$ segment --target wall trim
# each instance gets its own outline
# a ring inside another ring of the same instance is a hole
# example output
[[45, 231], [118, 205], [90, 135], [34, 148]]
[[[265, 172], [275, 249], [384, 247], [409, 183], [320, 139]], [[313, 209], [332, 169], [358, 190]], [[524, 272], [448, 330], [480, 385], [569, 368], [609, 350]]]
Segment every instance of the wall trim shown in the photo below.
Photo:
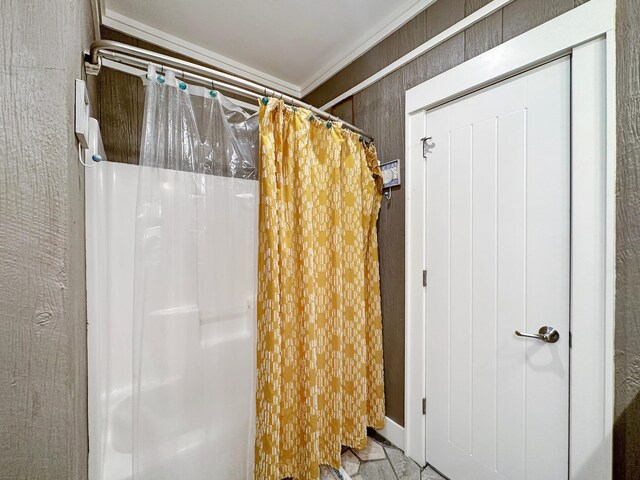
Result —
[[212, 66], [261, 84], [280, 92], [299, 98], [301, 93], [300, 88], [296, 85], [258, 70], [239, 62], [202, 47], [166, 33], [111, 10], [105, 9], [102, 15], [102, 24], [105, 26], [178, 53], [195, 59]]
[[406, 304], [405, 452], [420, 463], [425, 463], [425, 426], [420, 407], [426, 391], [424, 368], [424, 289], [421, 284], [424, 265], [424, 163], [420, 138], [426, 134], [426, 110], [568, 53], [572, 54], [572, 116], [571, 137], [572, 159], [572, 204], [571, 327], [573, 343], [570, 353], [571, 370], [570, 387], [569, 479], [574, 480], [611, 479], [614, 382], [613, 356], [614, 352], [615, 245], [616, 92], [615, 75], [615, 0], [592, 0], [425, 82], [406, 92], [406, 176]]
[[437, 0], [418, 0], [408, 5], [402, 5], [389, 17], [385, 19], [374, 29], [373, 33], [369, 32], [353, 44], [357, 47], [340, 52], [325, 65], [317, 69], [308, 80], [299, 85], [294, 84], [283, 79], [273, 76], [210, 50], [164, 32], [107, 8], [105, 0], [93, 0], [99, 23], [113, 29], [201, 61], [207, 64], [241, 76], [297, 98], [302, 98], [312, 91], [405, 24]]
[[610, 6], [613, 0], [592, 0], [539, 26], [453, 68], [411, 89], [406, 92], [406, 107], [408, 114], [421, 109], [427, 104], [431, 107], [435, 106], [434, 102], [443, 103], [514, 74], [515, 71], [524, 69], [563, 54], [570, 53], [573, 47], [597, 37], [614, 28], [615, 16], [615, 8]]
[[404, 451], [405, 428], [400, 425], [388, 417], [385, 417], [385, 426], [381, 429], [376, 431], [381, 435], [388, 440], [394, 445]]
[[341, 53], [312, 75], [309, 80], [301, 86], [301, 94], [303, 97], [307, 95], [365, 53], [404, 25], [437, 0], [422, 0], [411, 5], [403, 10], [402, 8], [396, 11], [391, 20], [387, 20], [385, 25], [381, 25], [375, 29], [375, 33], [356, 43], [357, 47], [345, 54]]
[[463, 31], [499, 10], [510, 3], [515, 0], [494, 0], [453, 25], [439, 34], [428, 40], [389, 65], [337, 97], [324, 104], [321, 109], [326, 110], [347, 98], [361, 91], [375, 83], [384, 77], [392, 73], [428, 51], [434, 48]]

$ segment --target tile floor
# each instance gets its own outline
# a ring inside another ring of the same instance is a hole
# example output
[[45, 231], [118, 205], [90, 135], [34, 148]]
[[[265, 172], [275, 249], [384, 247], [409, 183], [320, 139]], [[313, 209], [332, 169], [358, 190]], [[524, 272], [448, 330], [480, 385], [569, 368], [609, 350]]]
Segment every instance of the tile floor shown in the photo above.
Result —
[[[404, 455], [403, 451], [393, 445], [374, 431], [370, 429], [367, 446], [363, 449], [359, 450], [344, 447], [342, 455], [342, 472], [346, 473], [351, 480], [447, 480], [428, 466], [423, 468]], [[347, 477], [340, 472], [328, 467], [322, 467], [321, 480], [347, 480]]]

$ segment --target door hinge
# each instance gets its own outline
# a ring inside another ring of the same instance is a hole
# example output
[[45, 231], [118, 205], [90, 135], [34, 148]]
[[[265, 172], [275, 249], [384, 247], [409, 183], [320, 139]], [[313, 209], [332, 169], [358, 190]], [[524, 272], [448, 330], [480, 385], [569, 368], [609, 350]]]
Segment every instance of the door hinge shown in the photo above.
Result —
[[572, 333], [573, 332], [569, 331], [569, 348], [572, 348]]
[[426, 398], [423, 398], [422, 401], [422, 414], [425, 415], [426, 413]]
[[423, 270], [423, 286], [426, 287], [427, 285], [427, 270]]

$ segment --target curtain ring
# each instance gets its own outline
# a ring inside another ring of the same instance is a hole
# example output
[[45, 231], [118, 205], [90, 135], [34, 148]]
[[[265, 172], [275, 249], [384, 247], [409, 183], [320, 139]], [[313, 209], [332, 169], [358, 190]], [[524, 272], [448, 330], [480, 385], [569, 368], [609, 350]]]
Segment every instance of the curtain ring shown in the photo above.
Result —
[[181, 80], [184, 81], [184, 72], [185, 71], [181, 70]]
[[161, 69], [160, 74], [162, 76], [164, 76], [164, 67], [165, 69], [164, 65], [161, 65]]

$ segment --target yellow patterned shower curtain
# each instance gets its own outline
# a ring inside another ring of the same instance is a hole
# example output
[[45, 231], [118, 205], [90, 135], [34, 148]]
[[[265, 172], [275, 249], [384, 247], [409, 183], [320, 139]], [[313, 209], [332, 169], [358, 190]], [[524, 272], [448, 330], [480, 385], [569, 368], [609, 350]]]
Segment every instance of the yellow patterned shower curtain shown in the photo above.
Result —
[[319, 464], [340, 465], [341, 444], [361, 448], [366, 444], [366, 427], [382, 428], [384, 421], [384, 396], [378, 251], [376, 225], [381, 199], [381, 176], [374, 145], [366, 147], [355, 133], [313, 117], [308, 110], [286, 106], [282, 101], [272, 98], [260, 109], [260, 195], [258, 281], [258, 322], [255, 480], [279, 480], [289, 477], [301, 480], [314, 480], [319, 477]]

